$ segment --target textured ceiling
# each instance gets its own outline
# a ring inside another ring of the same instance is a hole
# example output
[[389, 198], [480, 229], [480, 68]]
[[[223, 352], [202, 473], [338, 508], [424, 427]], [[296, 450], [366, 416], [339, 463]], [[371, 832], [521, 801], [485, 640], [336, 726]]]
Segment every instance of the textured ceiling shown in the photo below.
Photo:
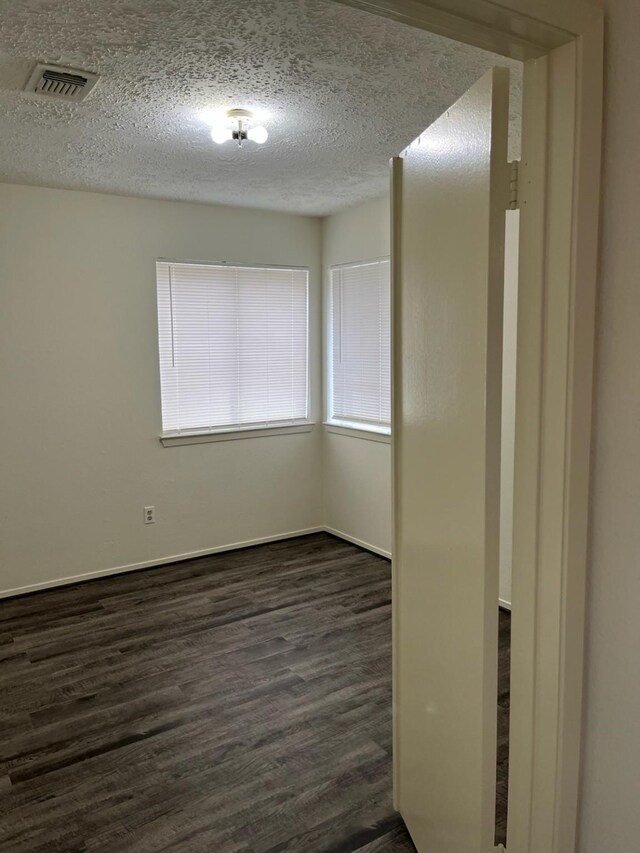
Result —
[[[508, 64], [514, 69], [512, 153], [519, 143], [520, 70], [515, 62], [326, 0], [26, 0], [0, 0], [0, 180], [153, 197], [230, 204], [323, 215], [387, 189], [388, 159], [402, 149], [493, 64]], [[98, 72], [102, 77], [86, 101], [75, 105], [20, 91], [38, 60]], [[201, 117], [203, 108], [242, 107], [260, 110], [270, 135], [266, 145], [247, 144], [241, 152], [231, 143], [215, 146]]]

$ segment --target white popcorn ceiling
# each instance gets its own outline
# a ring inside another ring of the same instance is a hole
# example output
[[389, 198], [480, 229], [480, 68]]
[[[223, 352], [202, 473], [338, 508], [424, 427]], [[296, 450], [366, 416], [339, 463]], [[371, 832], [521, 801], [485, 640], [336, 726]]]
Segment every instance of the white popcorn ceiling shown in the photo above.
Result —
[[[513, 70], [512, 156], [519, 146], [520, 64], [329, 0], [38, 0], [0, 0], [0, 180], [4, 181], [170, 199], [249, 206], [321, 216], [387, 190], [389, 158], [398, 153], [493, 64], [509, 65]], [[36, 62], [54, 63], [100, 73], [100, 80], [86, 101], [74, 105], [21, 91]], [[264, 111], [269, 138], [265, 145], [248, 144], [240, 151], [232, 142], [215, 146], [199, 113], [206, 107], [240, 107]]]

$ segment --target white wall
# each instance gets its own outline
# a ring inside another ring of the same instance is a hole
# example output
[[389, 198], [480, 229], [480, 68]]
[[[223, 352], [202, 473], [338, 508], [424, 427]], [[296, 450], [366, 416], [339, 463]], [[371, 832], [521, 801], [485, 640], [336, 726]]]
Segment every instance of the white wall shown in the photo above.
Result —
[[[56, 580], [315, 527], [321, 523], [321, 427], [311, 433], [163, 448], [158, 440], [161, 424], [158, 368], [154, 262], [156, 257], [304, 265], [311, 267], [311, 346], [315, 417], [320, 415], [320, 220], [300, 216], [0, 184], [0, 450], [0, 592], [48, 584]], [[143, 506], [156, 505], [157, 524], [143, 525]]]
[[635, 0], [606, 0], [607, 22], [606, 53], [604, 167], [596, 360], [595, 411], [592, 486], [590, 574], [588, 614], [583, 777], [579, 853], [637, 853], [640, 849], [640, 581], [640, 238], [640, 105], [637, 97], [640, 66], [638, 39], [640, 32], [640, 4]]
[[[383, 553], [391, 554], [391, 456], [389, 443], [329, 432], [325, 427], [323, 455], [324, 479], [323, 517], [326, 527]], [[349, 208], [323, 220], [323, 271], [326, 310], [331, 265], [378, 258], [390, 254], [390, 220], [388, 195]]]

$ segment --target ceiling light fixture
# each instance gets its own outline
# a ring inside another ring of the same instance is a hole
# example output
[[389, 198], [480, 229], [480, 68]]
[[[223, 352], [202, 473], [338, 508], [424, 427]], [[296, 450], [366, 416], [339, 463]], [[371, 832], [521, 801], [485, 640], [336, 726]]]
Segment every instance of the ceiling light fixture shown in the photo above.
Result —
[[211, 138], [215, 143], [220, 144], [230, 140], [235, 140], [241, 149], [243, 142], [247, 140], [260, 144], [265, 143], [268, 137], [268, 132], [263, 126], [255, 124], [255, 117], [250, 111], [242, 109], [231, 109], [221, 119], [216, 120], [211, 131]]

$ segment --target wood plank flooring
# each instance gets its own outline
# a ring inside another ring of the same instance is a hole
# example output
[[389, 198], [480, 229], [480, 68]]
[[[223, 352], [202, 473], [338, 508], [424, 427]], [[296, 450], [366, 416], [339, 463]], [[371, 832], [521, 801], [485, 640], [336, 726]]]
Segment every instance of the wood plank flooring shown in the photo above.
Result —
[[0, 850], [15, 853], [206, 851], [210, 853], [377, 853], [415, 850], [391, 802], [390, 577], [389, 562], [322, 533], [310, 536], [80, 584], [0, 602]]
[[500, 608], [499, 615], [498, 689], [497, 728], [497, 763], [496, 786], [496, 826], [495, 841], [496, 845], [501, 843], [506, 846], [508, 799], [509, 741], [510, 689], [511, 612]]

